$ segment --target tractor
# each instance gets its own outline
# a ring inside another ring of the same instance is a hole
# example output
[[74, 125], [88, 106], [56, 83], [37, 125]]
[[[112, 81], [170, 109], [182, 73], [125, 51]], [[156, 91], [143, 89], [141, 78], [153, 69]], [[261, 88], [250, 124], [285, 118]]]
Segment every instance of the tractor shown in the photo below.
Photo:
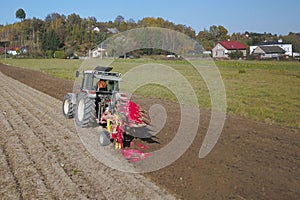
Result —
[[[87, 70], [82, 72], [82, 77], [83, 77], [80, 90], [77, 94], [69, 93], [64, 96], [62, 108], [63, 114], [67, 119], [74, 118], [76, 125], [82, 128], [96, 127], [100, 127], [100, 135], [99, 142], [101, 146], [105, 146], [114, 143], [115, 147], [119, 149], [125, 148], [126, 145], [131, 138], [129, 134], [131, 128], [145, 126], [150, 123], [147, 115], [139, 106], [127, 98], [126, 94], [119, 92], [119, 84], [121, 80], [121, 74], [116, 72], [111, 72], [112, 68], [99, 66], [94, 69], [94, 70]], [[78, 79], [80, 72], [76, 71], [76, 76]]]

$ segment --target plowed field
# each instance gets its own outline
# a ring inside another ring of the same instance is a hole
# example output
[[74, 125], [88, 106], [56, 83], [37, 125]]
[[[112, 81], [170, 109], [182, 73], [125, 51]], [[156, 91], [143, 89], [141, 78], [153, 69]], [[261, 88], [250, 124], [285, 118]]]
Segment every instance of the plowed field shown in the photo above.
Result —
[[[158, 171], [144, 174], [130, 174], [111, 169], [102, 164], [89, 154], [81, 142], [76, 132], [73, 120], [66, 120], [61, 113], [61, 101], [65, 93], [72, 91], [73, 82], [52, 77], [39, 72], [7, 66], [0, 64], [0, 119], [0, 165], [1, 169], [0, 190], [1, 199], [167, 199], [176, 197], [186, 199], [300, 199], [300, 130], [295, 128], [277, 126], [228, 114], [222, 134], [217, 144], [211, 153], [203, 159], [198, 158], [199, 149], [207, 129], [210, 115], [207, 110], [201, 111], [201, 121], [198, 133], [193, 143], [183, 156], [171, 165]], [[164, 105], [168, 113], [168, 122], [157, 138], [160, 144], [149, 144], [150, 148], [156, 149], [168, 142], [176, 130], [174, 126], [178, 121], [179, 112], [178, 105], [170, 102], [154, 99], [137, 99], [138, 103], [146, 108], [153, 103], [160, 103]]]

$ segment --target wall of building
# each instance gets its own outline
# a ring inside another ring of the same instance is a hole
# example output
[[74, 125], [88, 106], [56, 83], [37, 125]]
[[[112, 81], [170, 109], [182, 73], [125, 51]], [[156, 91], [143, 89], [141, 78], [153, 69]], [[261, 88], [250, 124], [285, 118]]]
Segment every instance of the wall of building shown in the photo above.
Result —
[[[285, 55], [291, 56], [293, 55], [292, 48], [292, 44], [288, 44], [278, 43], [279, 44], [265, 45], [261, 45], [264, 46], [277, 46], [281, 48], [286, 51]], [[258, 48], [257, 47], [257, 45], [253, 46], [250, 46], [250, 55], [253, 54], [254, 49]]]
[[223, 47], [222, 45], [218, 44], [212, 49], [212, 57], [215, 58], [228, 58], [228, 50]]

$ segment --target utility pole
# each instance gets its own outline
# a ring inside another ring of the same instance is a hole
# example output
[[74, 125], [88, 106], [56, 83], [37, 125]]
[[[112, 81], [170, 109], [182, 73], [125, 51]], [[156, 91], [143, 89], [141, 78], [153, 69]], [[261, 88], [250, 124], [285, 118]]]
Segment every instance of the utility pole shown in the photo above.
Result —
[[101, 51], [101, 61], [103, 58], [103, 54], [102, 56], [103, 53], [102, 44], [101, 42], [101, 46], [100, 49], [101, 47], [100, 53]]
[[5, 54], [5, 61], [6, 59], [6, 42], [5, 45], [5, 50], [4, 48]]

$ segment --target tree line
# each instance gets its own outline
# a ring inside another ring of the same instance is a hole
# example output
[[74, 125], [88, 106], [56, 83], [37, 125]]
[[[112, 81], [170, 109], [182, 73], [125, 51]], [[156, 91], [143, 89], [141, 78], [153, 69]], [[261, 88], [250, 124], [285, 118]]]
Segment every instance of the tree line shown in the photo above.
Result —
[[201, 43], [205, 50], [211, 50], [218, 41], [225, 40], [234, 40], [239, 41], [247, 46], [254, 45], [266, 41], [272, 41], [282, 39], [293, 44], [294, 51], [300, 52], [300, 33], [290, 33], [285, 36], [279, 36], [268, 33], [257, 33], [249, 32], [229, 34], [227, 29], [221, 25], [213, 25], [206, 29], [198, 33], [191, 27], [181, 24], [176, 24], [160, 17], [156, 18], [152, 17], [146, 17], [137, 21], [131, 18], [127, 20], [121, 15], [117, 16], [114, 21], [100, 22], [94, 17], [81, 18], [78, 14], [74, 13], [67, 16], [57, 13], [52, 13], [47, 15], [44, 20], [33, 17], [32, 19], [26, 19], [26, 12], [22, 9], [18, 9], [15, 16], [20, 19], [20, 22], [6, 25], [0, 25], [0, 37], [2, 42], [4, 41], [8, 42], [10, 47], [25, 46], [32, 57], [45, 56], [48, 52], [53, 52], [58, 50], [63, 51], [65, 55], [70, 56], [75, 52], [79, 55], [85, 56], [89, 50], [97, 45], [115, 33], [108, 31], [113, 28], [121, 32], [135, 28], [146, 27], [160, 27], [174, 30], [185, 34]]

